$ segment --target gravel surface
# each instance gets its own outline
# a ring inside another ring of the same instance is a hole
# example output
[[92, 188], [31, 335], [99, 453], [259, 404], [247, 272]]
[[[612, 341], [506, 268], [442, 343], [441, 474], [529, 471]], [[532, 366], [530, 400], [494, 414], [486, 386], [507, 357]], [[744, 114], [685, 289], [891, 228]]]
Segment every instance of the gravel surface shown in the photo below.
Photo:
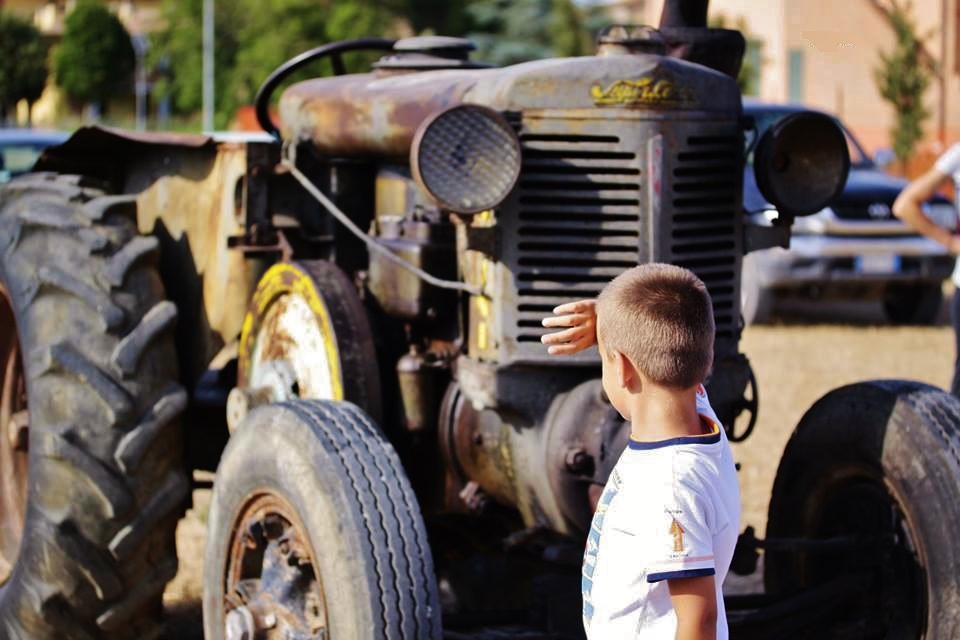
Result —
[[[777, 463], [788, 437], [806, 409], [823, 394], [843, 384], [870, 379], [897, 378], [918, 380], [944, 388], [951, 382], [954, 348], [952, 332], [943, 316], [938, 327], [884, 327], [878, 307], [862, 304], [823, 304], [788, 307], [791, 321], [746, 329], [740, 346], [753, 365], [759, 388], [759, 412], [756, 430], [746, 442], [734, 445], [734, 456], [741, 465], [740, 473], [743, 505], [743, 526], [753, 525], [761, 537], [765, 529], [767, 505]], [[202, 554], [208, 491], [196, 491], [194, 507], [179, 525], [180, 572], [164, 593], [169, 626], [165, 638], [181, 640], [201, 639]], [[746, 577], [730, 576], [727, 591], [739, 593], [760, 590], [759, 573]]]

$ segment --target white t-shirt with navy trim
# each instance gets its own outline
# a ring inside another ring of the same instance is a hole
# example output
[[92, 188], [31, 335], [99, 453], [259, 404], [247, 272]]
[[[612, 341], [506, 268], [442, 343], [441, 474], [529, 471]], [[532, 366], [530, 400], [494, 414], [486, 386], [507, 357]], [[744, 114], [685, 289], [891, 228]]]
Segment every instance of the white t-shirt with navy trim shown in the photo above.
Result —
[[697, 403], [703, 420], [711, 425], [711, 434], [680, 437], [657, 442], [629, 442], [608, 480], [592, 522], [584, 557], [582, 579], [584, 627], [590, 640], [651, 639], [674, 640], [677, 622], [667, 584], [668, 579], [715, 575], [718, 616], [717, 639], [724, 640], [728, 634], [721, 586], [730, 565], [739, 530], [740, 496], [736, 472], [728, 441], [704, 395]]

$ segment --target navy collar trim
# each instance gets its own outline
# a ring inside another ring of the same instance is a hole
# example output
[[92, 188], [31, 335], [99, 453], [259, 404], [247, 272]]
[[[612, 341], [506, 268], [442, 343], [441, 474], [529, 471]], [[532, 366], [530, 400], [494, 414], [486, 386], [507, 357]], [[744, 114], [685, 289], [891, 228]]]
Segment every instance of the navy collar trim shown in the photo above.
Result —
[[631, 439], [628, 440], [628, 448], [635, 450], [648, 450], [677, 445], [696, 444], [701, 444], [705, 445], [718, 443], [721, 438], [720, 425], [702, 416], [706, 422], [707, 420], [712, 428], [712, 432], [702, 435], [682, 436], [659, 441], [645, 442], [638, 441]]

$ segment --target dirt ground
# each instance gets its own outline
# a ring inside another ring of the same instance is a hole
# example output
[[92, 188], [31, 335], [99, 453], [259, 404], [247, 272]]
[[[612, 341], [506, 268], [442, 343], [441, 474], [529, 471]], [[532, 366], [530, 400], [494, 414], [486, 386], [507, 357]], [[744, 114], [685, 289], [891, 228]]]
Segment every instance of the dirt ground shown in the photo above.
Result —
[[[753, 525], [760, 536], [765, 530], [767, 504], [779, 456], [791, 432], [807, 408], [827, 391], [845, 384], [868, 379], [897, 378], [918, 380], [941, 387], [950, 386], [954, 349], [953, 336], [944, 316], [935, 327], [884, 327], [879, 307], [866, 304], [798, 305], [784, 308], [791, 318], [773, 325], [747, 328], [740, 348], [750, 359], [758, 381], [760, 408], [755, 432], [746, 442], [734, 445], [734, 455], [739, 463], [743, 505], [742, 526]], [[180, 572], [164, 593], [168, 624], [167, 639], [185, 640], [201, 639], [202, 558], [208, 491], [196, 491], [194, 507], [181, 522], [178, 531]], [[731, 576], [727, 584], [729, 592], [750, 592], [760, 588], [756, 575], [745, 578]]]

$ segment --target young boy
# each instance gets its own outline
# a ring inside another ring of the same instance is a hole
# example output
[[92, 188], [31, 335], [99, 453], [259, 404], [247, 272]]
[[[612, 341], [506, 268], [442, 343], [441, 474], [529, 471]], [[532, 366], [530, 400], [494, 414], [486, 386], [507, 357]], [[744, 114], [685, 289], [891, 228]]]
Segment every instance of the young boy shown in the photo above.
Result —
[[584, 627], [590, 640], [728, 638], [721, 586], [729, 567], [738, 533], [740, 510], [737, 477], [728, 442], [709, 406], [701, 385], [712, 364], [714, 329], [711, 299], [704, 285], [691, 271], [665, 264], [646, 264], [623, 273], [605, 287], [595, 304], [590, 300], [559, 306], [543, 325], [569, 328], [543, 337], [551, 354], [575, 353], [597, 342], [602, 362], [602, 386], [611, 403], [631, 425], [630, 439], [605, 487], [594, 516], [585, 551], [582, 582]]

